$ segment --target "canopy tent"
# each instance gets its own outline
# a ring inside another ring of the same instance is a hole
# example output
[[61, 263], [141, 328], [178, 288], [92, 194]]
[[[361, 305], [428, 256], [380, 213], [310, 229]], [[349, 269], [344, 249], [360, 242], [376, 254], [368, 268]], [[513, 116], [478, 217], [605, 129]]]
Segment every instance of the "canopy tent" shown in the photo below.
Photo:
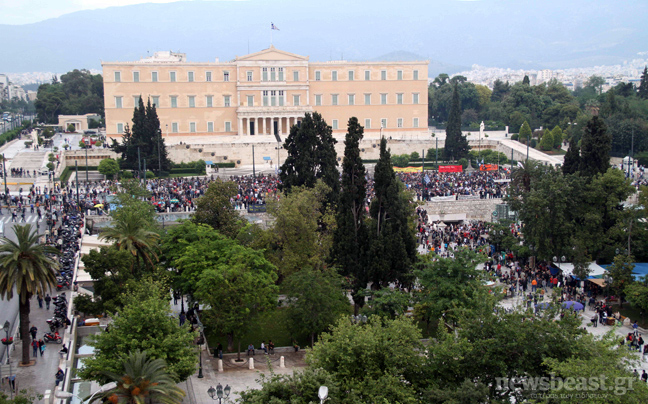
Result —
[[[634, 263], [633, 276], [636, 281], [640, 281], [644, 277], [648, 276], [648, 263]], [[610, 267], [610, 263], [603, 266], [606, 269]]]
[[[594, 262], [589, 262], [589, 269], [590, 273], [588, 279], [597, 278], [601, 278], [605, 271], [605, 269]], [[572, 275], [573, 277], [574, 265], [571, 263], [554, 263], [555, 268], [561, 270], [564, 276]], [[555, 275], [554, 271], [555, 271], [553, 266], [550, 271]]]
[[604, 279], [600, 278], [590, 278], [587, 280], [601, 287], [606, 287]]

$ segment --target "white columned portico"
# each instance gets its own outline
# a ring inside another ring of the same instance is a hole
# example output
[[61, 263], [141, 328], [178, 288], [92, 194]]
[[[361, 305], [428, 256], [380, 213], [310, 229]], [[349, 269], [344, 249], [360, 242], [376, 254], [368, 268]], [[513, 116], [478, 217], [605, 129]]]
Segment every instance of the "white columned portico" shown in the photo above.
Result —
[[278, 119], [278, 133], [281, 137], [282, 133], [282, 117], [280, 116], [276, 119]]
[[255, 118], [249, 117], [248, 119], [248, 123], [247, 128], [248, 126], [248, 133], [246, 134], [250, 135], [252, 134], [253, 120]]
[[241, 136], [243, 135], [243, 120], [240, 116], [238, 119], [238, 125], [237, 132], [238, 130], [238, 135]]
[[256, 118], [257, 126], [257, 134], [259, 135], [263, 135], [264, 133], [262, 130], [262, 122], [264, 125], [264, 118], [260, 117], [258, 117]]

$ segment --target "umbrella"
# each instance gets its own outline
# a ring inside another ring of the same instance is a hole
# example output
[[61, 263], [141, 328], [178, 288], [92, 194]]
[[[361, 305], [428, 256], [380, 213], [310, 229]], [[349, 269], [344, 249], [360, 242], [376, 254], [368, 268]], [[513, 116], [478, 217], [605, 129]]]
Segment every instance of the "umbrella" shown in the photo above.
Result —
[[102, 204], [97, 204], [93, 206], [95, 207], [93, 208], [102, 208], [105, 206]]
[[584, 308], [583, 304], [573, 301], [568, 301], [563, 303], [563, 307], [568, 308], [570, 308], [576, 311], [581, 310], [585, 309]]
[[548, 309], [550, 306], [551, 305], [547, 302], [541, 302], [536, 305], [536, 308], [540, 310], [541, 309]]

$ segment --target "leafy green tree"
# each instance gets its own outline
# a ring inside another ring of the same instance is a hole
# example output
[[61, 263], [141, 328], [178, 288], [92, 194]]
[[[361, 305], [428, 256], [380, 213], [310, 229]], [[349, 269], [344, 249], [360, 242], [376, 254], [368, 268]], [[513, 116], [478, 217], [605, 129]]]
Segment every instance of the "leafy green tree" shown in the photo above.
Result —
[[462, 112], [457, 83], [455, 84], [453, 89], [451, 106], [446, 129], [446, 136], [444, 150], [446, 160], [450, 160], [454, 161], [467, 156], [468, 152], [468, 143], [466, 138], [461, 131], [461, 116]]
[[19, 298], [20, 333], [22, 337], [22, 359], [21, 363], [26, 365], [30, 363], [29, 351], [31, 340], [29, 332], [30, 324], [30, 299], [35, 295], [44, 296], [46, 292], [51, 291], [57, 284], [56, 276], [58, 264], [52, 257], [60, 254], [56, 248], [39, 243], [38, 229], [29, 224], [23, 226], [17, 225], [13, 226], [16, 241], [6, 237], [0, 238], [0, 297], [8, 301], [12, 299], [15, 293]]
[[349, 317], [340, 319], [331, 332], [323, 334], [306, 359], [309, 366], [314, 369], [321, 369], [330, 374], [342, 391], [346, 392], [345, 403], [387, 402], [392, 403], [417, 403], [416, 388], [422, 381], [420, 377], [420, 368], [423, 362], [423, 357], [420, 353], [422, 346], [420, 341], [421, 333], [412, 320], [404, 317], [388, 320], [375, 316], [370, 318], [367, 324], [353, 324]]
[[318, 391], [320, 386], [326, 386], [328, 390], [327, 404], [340, 404], [344, 402], [344, 398], [347, 394], [342, 394], [338, 386], [338, 382], [334, 379], [332, 375], [323, 370], [306, 368], [305, 370], [289, 374], [272, 374], [267, 378], [262, 374], [260, 379], [261, 389], [251, 389], [241, 393], [240, 404], [312, 404], [314, 399], [318, 397]]
[[37, 98], [35, 105], [39, 121], [52, 124], [57, 123], [58, 115], [62, 114], [71, 115], [83, 115], [89, 113], [94, 113], [103, 116], [104, 112], [103, 78], [100, 74], [92, 75], [88, 70], [78, 70], [76, 69], [61, 76], [61, 80], [52, 81], [52, 83], [43, 84], [38, 87]]
[[491, 101], [497, 102], [501, 102], [510, 90], [510, 86], [508, 82], [504, 83], [500, 79], [496, 79], [493, 85], [493, 92], [491, 96]]
[[638, 96], [643, 99], [644, 99], [648, 98], [648, 67], [645, 67], [643, 72], [641, 76], [640, 84], [638, 90]]
[[528, 75], [525, 74], [525, 75], [522, 82], [523, 85], [530, 86], [530, 80], [528, 76]]
[[580, 149], [577, 142], [575, 138], [572, 137], [570, 140], [568, 149], [565, 155], [562, 170], [565, 175], [572, 174], [576, 173], [579, 169], [580, 165]]
[[[648, 312], [648, 280], [645, 276], [642, 281], [637, 281], [625, 286], [624, 291], [625, 296], [632, 306], [639, 309], [643, 313]], [[642, 319], [645, 319], [645, 314], [642, 314]]]
[[194, 373], [198, 358], [193, 342], [196, 334], [187, 331], [187, 326], [180, 326], [176, 317], [172, 315], [168, 300], [161, 299], [160, 294], [168, 295], [168, 289], [162, 290], [161, 286], [151, 281], [139, 282], [139, 287], [124, 298], [126, 303], [118, 315], [114, 317], [109, 330], [96, 335], [91, 342], [95, 349], [95, 355], [84, 360], [84, 368], [77, 370], [80, 377], [87, 380], [94, 380], [103, 385], [111, 380], [105, 372], [116, 374], [123, 372], [125, 362], [131, 352], [146, 351], [151, 359], [164, 359], [167, 365], [166, 369], [176, 383], [185, 380]]
[[211, 182], [204, 195], [196, 200], [196, 211], [192, 220], [196, 223], [201, 223], [209, 225], [223, 234], [230, 237], [236, 237], [241, 226], [241, 219], [231, 202], [231, 198], [237, 195], [238, 191], [235, 182], [225, 182], [218, 178], [215, 181]]
[[342, 165], [341, 188], [336, 218], [337, 227], [334, 234], [332, 251], [335, 262], [343, 275], [349, 277], [357, 310], [364, 302], [364, 296], [357, 295], [359, 291], [365, 289], [368, 281], [368, 263], [367, 250], [368, 236], [366, 220], [366, 171], [360, 155], [359, 144], [363, 137], [363, 128], [358, 123], [357, 118], [350, 118], [345, 143], [345, 151]]
[[90, 275], [93, 280], [94, 296], [95, 309], [97, 313], [116, 312], [123, 306], [124, 290], [129, 282], [135, 279], [132, 270], [134, 263], [134, 259], [131, 253], [125, 250], [120, 250], [114, 246], [103, 247], [98, 250], [92, 250], [81, 258], [83, 262], [85, 271]]
[[593, 75], [585, 82], [585, 87], [590, 87], [598, 91], [599, 94], [603, 93], [602, 92], [602, 87], [605, 83], [605, 79], [601, 76]]
[[411, 195], [406, 192], [402, 183], [395, 176], [385, 138], [383, 137], [380, 144], [380, 157], [375, 167], [374, 174], [374, 185], [375, 195], [371, 202], [369, 213], [371, 218], [368, 227], [370, 244], [369, 255], [370, 259], [368, 280], [372, 282], [374, 288], [386, 287], [390, 282], [398, 281], [406, 284], [410, 282], [412, 267], [417, 258], [416, 243], [412, 219], [414, 215], [411, 199]]
[[625, 297], [626, 288], [634, 282], [634, 278], [632, 274], [635, 266], [633, 263], [633, 257], [624, 255], [617, 255], [614, 259], [612, 265], [608, 268], [607, 273], [612, 279], [610, 286], [613, 294], [619, 297], [619, 302], [621, 308]]
[[195, 298], [210, 309], [203, 312], [202, 321], [208, 329], [217, 330], [226, 334], [228, 339], [228, 350], [233, 350], [234, 337], [242, 335], [250, 325], [250, 321], [256, 314], [276, 306], [277, 302], [277, 268], [264, 258], [263, 253], [240, 245], [230, 238], [204, 237], [187, 245], [181, 256], [175, 261], [184, 278], [193, 277], [196, 285]]
[[552, 150], [554, 146], [554, 142], [552, 134], [552, 132], [548, 130], [545, 130], [539, 145], [541, 150], [546, 151]]
[[290, 133], [285, 142], [284, 147], [287, 151], [288, 155], [281, 169], [280, 176], [282, 189], [288, 192], [294, 187], [305, 186], [310, 188], [314, 187], [317, 180], [321, 179], [331, 190], [328, 198], [328, 202], [334, 202], [339, 192], [339, 176], [337, 158], [334, 146], [337, 141], [332, 135], [332, 129], [323, 119], [320, 113], [314, 112], [313, 114], [307, 113], [303, 119], [301, 125], [291, 127]]
[[603, 120], [595, 116], [588, 122], [583, 134], [581, 144], [581, 156], [579, 170], [582, 175], [590, 178], [600, 173], [604, 173], [610, 168], [610, 163], [611, 137], [607, 131], [607, 127]]
[[412, 304], [412, 298], [409, 293], [398, 289], [390, 289], [386, 288], [377, 291], [373, 291], [370, 299], [367, 305], [363, 307], [362, 313], [369, 317], [375, 315], [386, 318], [393, 319], [405, 315]]
[[98, 171], [109, 178], [113, 178], [120, 170], [119, 165], [116, 160], [110, 158], [106, 158], [100, 162], [98, 167]]
[[553, 148], [558, 149], [560, 149], [562, 145], [563, 139], [563, 134], [562, 129], [557, 124], [551, 132], [551, 133], [553, 140]]
[[147, 352], [131, 352], [124, 360], [122, 371], [118, 373], [107, 371], [103, 373], [107, 379], [116, 383], [116, 387], [95, 395], [90, 403], [96, 401], [126, 404], [144, 404], [148, 403], [175, 404], [181, 404], [186, 393], [177, 386], [176, 382], [168, 372], [165, 360], [160, 358], [154, 359], [149, 358]]
[[520, 129], [520, 140], [524, 140], [528, 142], [531, 137], [532, 133], [531, 129], [527, 121], [526, 122], [525, 120]]
[[350, 314], [350, 305], [343, 288], [343, 279], [333, 270], [328, 270], [319, 271], [306, 269], [290, 275], [286, 280], [285, 287], [288, 303], [288, 317], [290, 322], [289, 327], [295, 335], [308, 335], [312, 346], [315, 342], [316, 335], [329, 329], [341, 315]]
[[149, 224], [146, 219], [138, 215], [138, 211], [123, 210], [123, 215], [113, 221], [112, 225], [100, 234], [100, 238], [113, 243], [117, 249], [128, 251], [135, 259], [132, 268], [133, 274], [140, 274], [144, 269], [153, 270], [158, 260], [158, 243], [160, 238], [159, 234], [153, 231], [149, 230]]

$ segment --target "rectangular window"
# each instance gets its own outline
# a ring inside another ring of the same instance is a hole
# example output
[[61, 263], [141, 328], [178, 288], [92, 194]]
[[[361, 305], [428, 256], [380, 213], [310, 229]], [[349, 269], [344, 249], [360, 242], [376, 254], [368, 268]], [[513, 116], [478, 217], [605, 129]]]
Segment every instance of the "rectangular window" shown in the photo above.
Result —
[[114, 74], [114, 81], [117, 82], [121, 82], [121, 72], [119, 71], [115, 71]]
[[371, 105], [371, 94], [365, 94], [364, 97], [364, 101], [365, 105]]
[[397, 73], [397, 80], [403, 80], [403, 72], [402, 70], [398, 70]]
[[348, 94], [348, 105], [355, 105], [355, 95], [353, 94]]
[[253, 71], [247, 71], [246, 76], [247, 76], [247, 80], [248, 82], [252, 82], [253, 80]]
[[386, 105], [387, 103], [387, 94], [381, 94], [381, 105]]
[[139, 82], [140, 80], [140, 73], [138, 71], [134, 71], [136, 72], [133, 72], [133, 82]]
[[139, 96], [133, 96], [133, 102], [135, 107], [138, 107], [139, 105], [139, 101], [141, 97]]
[[321, 79], [321, 73], [320, 71], [316, 71], [315, 74], [315, 79], [316, 81], [320, 81]]
[[276, 81], [276, 68], [272, 67], [270, 69], [270, 81]]
[[293, 95], [293, 106], [300, 106], [300, 95]]
[[206, 95], [206, 107], [212, 108], [213, 106], [213, 97], [212, 95], [208, 95], [207, 97]]
[[381, 73], [381, 80], [387, 80], [387, 72], [386, 70], [382, 70]]
[[223, 80], [224, 82], [228, 82], [229, 80], [229, 71], [228, 73], [227, 71], [223, 73]]
[[331, 104], [335, 106], [338, 105], [338, 96], [337, 94], [333, 94], [332, 97], [332, 102]]
[[230, 107], [230, 104], [231, 96], [227, 95], [228, 96], [224, 96], [224, 106], [226, 107]]
[[283, 67], [279, 67], [278, 70], [278, 81], [284, 81], [284, 71]]
[[293, 81], [297, 82], [298, 80], [299, 82], [299, 71], [293, 71]]
[[205, 81], [207, 82], [211, 82], [212, 80], [212, 73], [211, 71], [207, 71], [206, 73], [205, 71]]
[[337, 81], [338, 79], [338, 72], [336, 71], [332, 71], [331, 78], [332, 81]]
[[333, 119], [332, 122], [332, 128], [333, 130], [337, 130], [338, 128], [338, 121], [337, 119]]
[[371, 119], [367, 118], [365, 120], [365, 129], [370, 129], [371, 127]]
[[207, 132], [211, 133], [214, 132], [214, 123], [212, 122], [207, 122]]
[[195, 96], [188, 96], [188, 103], [190, 108], [195, 108]]
[[263, 67], [262, 70], [262, 81], [268, 81], [268, 72], [267, 67]]
[[413, 73], [413, 80], [418, 80], [419, 78], [419, 72], [418, 70], [414, 70]]
[[419, 118], [413, 118], [413, 126], [414, 128], [418, 128], [419, 126]]
[[124, 133], [124, 124], [122, 123], [117, 123], [117, 133], [121, 134]]
[[350, 70], [352, 71], [348, 71], [348, 80], [350, 81], [354, 81], [354, 71]]
[[279, 90], [278, 92], [279, 100], [279, 106], [284, 106], [284, 92], [283, 90]]
[[188, 72], [188, 82], [194, 82], [194, 72]]
[[160, 97], [158, 96], [152, 96], [152, 103], [156, 108], [160, 108], [160, 100], [159, 102]]
[[170, 72], [170, 82], [176, 82], [176, 72]]
[[231, 122], [227, 121], [225, 123], [225, 132], [231, 132]]
[[194, 122], [190, 122], [190, 131], [191, 133], [195, 133], [196, 131], [196, 123]]
[[387, 119], [383, 118], [382, 120], [381, 118], [381, 128], [387, 128]]
[[365, 70], [364, 75], [365, 73], [365, 80], [368, 81], [370, 80], [370, 72], [371, 74], [370, 70]]
[[115, 108], [120, 109], [123, 107], [123, 97], [119, 96], [117, 97], [116, 95], [115, 100]]
[[177, 108], [177, 96], [170, 96], [170, 100], [171, 108]]
[[268, 106], [269, 104], [268, 98], [269, 94], [268, 95], [269, 91], [265, 90], [262, 92], [263, 98], [263, 106]]
[[322, 104], [322, 96], [320, 95], [315, 95], [315, 105], [317, 106], [321, 106]]
[[155, 72], [155, 71], [151, 73], [151, 78], [152, 82], [158, 82], [158, 72]]
[[403, 95], [402, 93], [398, 93], [397, 96], [397, 104], [403, 104]]
[[276, 95], [277, 91], [275, 90], [271, 90], [270, 92], [271, 106], [276, 106]]
[[178, 123], [177, 122], [173, 122], [172, 125], [172, 133], [178, 133], [179, 131], [178, 127]]
[[249, 107], [253, 107], [254, 105], [254, 96], [250, 95], [248, 95], [247, 98], [247, 106]]
[[397, 126], [398, 128], [402, 128], [403, 126], [403, 120], [402, 118], [398, 118], [397, 121]]
[[419, 94], [417, 93], [413, 93], [412, 96], [412, 103], [415, 104], [419, 104]]

